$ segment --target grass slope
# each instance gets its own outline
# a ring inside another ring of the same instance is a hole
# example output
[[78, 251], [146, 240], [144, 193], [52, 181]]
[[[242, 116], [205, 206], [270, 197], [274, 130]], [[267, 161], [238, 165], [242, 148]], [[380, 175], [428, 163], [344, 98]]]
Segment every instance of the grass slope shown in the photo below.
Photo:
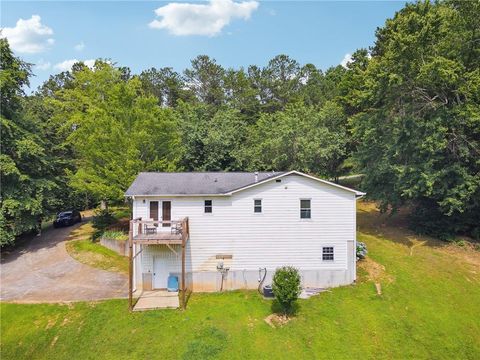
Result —
[[128, 259], [107, 248], [106, 248], [98, 243], [91, 242], [91, 237], [94, 231], [92, 227], [91, 223], [87, 223], [72, 231], [72, 232], [66, 245], [67, 252], [76, 260], [87, 265], [105, 270], [127, 273], [128, 271]]
[[[128, 314], [126, 300], [116, 300], [94, 303], [79, 303], [71, 305], [31, 305], [1, 304], [1, 339], [2, 359], [65, 359], [69, 358], [142, 359], [155, 358], [206, 359], [210, 358], [233, 359], [256, 358], [349, 359], [461, 359], [480, 359], [480, 253], [438, 242], [433, 239], [415, 236], [404, 228], [401, 218], [380, 217], [369, 204], [360, 206], [358, 240], [366, 241], [371, 259], [359, 268], [359, 284], [335, 289], [300, 303], [298, 316], [281, 328], [270, 328], [263, 319], [270, 314], [271, 302], [262, 299], [254, 292], [241, 291], [218, 294], [192, 294], [187, 311], [168, 310]], [[374, 281], [382, 284], [382, 296], [376, 294]]]

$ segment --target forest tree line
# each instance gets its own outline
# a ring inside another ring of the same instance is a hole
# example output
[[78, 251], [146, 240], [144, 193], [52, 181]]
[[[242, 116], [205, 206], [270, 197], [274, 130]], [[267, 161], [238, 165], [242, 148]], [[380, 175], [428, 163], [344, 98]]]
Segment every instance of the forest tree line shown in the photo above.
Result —
[[1, 39], [1, 212], [0, 217], [1, 245], [12, 243], [18, 235], [35, 229], [39, 222], [63, 208], [92, 206], [100, 201], [122, 202], [124, 192], [140, 171], [274, 171], [297, 170], [335, 181], [342, 175], [364, 174], [359, 187], [385, 211], [394, 212], [405, 205], [411, 208], [410, 224], [417, 231], [444, 238], [460, 234], [480, 237], [480, 2], [445, 1], [408, 4], [377, 30], [375, 44], [369, 49], [358, 49], [346, 67], [336, 66], [323, 71], [311, 64], [302, 65], [287, 55], [276, 56], [263, 67], [255, 65], [239, 69], [225, 68], [206, 55], [196, 57], [182, 74], [169, 68], [152, 68], [137, 74], [108, 60], [97, 60], [92, 69], [79, 62], [69, 71], [52, 76], [31, 95], [26, 95], [24, 89], [32, 75], [32, 66], [13, 54], [6, 39]]

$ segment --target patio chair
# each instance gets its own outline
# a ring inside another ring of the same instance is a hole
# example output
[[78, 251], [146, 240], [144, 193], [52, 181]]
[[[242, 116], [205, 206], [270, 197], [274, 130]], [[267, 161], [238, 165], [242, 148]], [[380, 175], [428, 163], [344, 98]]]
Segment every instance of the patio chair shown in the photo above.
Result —
[[181, 223], [176, 222], [178, 223], [173, 223], [171, 227], [171, 234], [180, 234], [182, 230], [182, 228]]
[[[157, 226], [154, 224], [147, 223], [149, 224], [144, 224], [145, 235], [146, 234], [156, 234], [157, 232]], [[151, 218], [148, 219], [145, 220], [153, 222], [155, 220]]]

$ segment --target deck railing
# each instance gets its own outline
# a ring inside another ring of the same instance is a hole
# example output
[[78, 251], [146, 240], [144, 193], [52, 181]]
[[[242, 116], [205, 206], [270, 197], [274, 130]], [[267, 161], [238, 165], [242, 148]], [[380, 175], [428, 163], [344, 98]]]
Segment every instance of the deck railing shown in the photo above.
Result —
[[150, 238], [153, 240], [164, 239], [176, 239], [186, 241], [189, 235], [189, 228], [188, 217], [178, 220], [142, 220], [141, 218], [133, 219], [131, 223], [133, 235], [133, 239], [142, 237], [143, 240]]

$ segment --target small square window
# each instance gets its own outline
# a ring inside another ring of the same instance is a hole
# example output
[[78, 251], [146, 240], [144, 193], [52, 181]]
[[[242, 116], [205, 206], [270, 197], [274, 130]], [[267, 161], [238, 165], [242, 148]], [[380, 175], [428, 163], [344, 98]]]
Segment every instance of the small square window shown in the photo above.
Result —
[[322, 250], [322, 260], [325, 261], [334, 261], [334, 248], [332, 247], [323, 247]]
[[213, 206], [212, 205], [212, 200], [205, 200], [204, 203], [204, 212], [207, 213], [212, 213]]
[[300, 218], [303, 219], [310, 219], [311, 217], [311, 200], [305, 199], [301, 200], [300, 201]]
[[262, 213], [262, 200], [260, 199], [255, 199], [254, 202], [254, 213]]

